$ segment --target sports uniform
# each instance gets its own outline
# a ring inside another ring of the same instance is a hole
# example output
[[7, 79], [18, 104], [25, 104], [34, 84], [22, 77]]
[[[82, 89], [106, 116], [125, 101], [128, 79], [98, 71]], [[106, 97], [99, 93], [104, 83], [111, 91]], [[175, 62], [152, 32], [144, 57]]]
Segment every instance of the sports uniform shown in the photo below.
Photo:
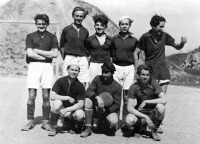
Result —
[[153, 34], [154, 36], [156, 32], [152, 29], [150, 31], [142, 35], [137, 46], [139, 49], [144, 51], [145, 55], [145, 63], [153, 68], [153, 73], [152, 77], [157, 80], [161, 83], [169, 82], [170, 80], [170, 74], [166, 60], [165, 51], [165, 45], [167, 45], [171, 46], [175, 41], [168, 33], [164, 32], [163, 33], [159, 40], [157, 41], [153, 38]]
[[110, 37], [105, 34], [105, 42], [102, 43], [102, 45], [98, 39], [98, 38], [99, 37], [94, 34], [87, 39], [86, 43], [86, 47], [90, 56], [91, 57], [89, 70], [90, 74], [90, 79], [91, 83], [92, 81], [97, 75], [101, 75], [102, 71], [101, 70], [101, 66], [102, 66], [104, 62], [110, 62], [111, 60], [110, 56], [111, 48], [111, 37]]
[[86, 48], [85, 47], [85, 42], [89, 35], [89, 33], [87, 29], [83, 27], [78, 30], [74, 28], [73, 24], [71, 24], [63, 29], [61, 36], [60, 45], [61, 48], [64, 48], [64, 59], [63, 72], [63, 76], [66, 76], [67, 74], [67, 73], [66, 69], [70, 61], [78, 62], [80, 65], [80, 72], [78, 76], [79, 81], [84, 82], [89, 82], [90, 77], [89, 76], [89, 71], [88, 66], [89, 68], [87, 57], [88, 53]]

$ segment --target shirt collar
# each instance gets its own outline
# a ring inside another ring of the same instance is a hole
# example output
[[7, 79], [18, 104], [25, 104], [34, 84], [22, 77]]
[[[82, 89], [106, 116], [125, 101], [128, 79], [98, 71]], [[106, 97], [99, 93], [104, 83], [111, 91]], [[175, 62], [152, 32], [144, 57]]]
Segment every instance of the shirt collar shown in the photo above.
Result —
[[[93, 39], [96, 38], [96, 34], [94, 34], [90, 37]], [[111, 40], [111, 36], [110, 38], [106, 33], [105, 36], [106, 34], [106, 39], [107, 39]]]
[[[134, 38], [132, 35], [134, 34], [130, 32], [129, 31], [128, 37], [130, 38]], [[122, 38], [120, 34], [120, 31], [119, 34], [117, 36], [118, 38]]]
[[[151, 79], [150, 82], [149, 82], [147, 87], [151, 89], [153, 89], [153, 86], [151, 84]], [[142, 89], [138, 82], [137, 81], [137, 86], [136, 90], [138, 90]]]

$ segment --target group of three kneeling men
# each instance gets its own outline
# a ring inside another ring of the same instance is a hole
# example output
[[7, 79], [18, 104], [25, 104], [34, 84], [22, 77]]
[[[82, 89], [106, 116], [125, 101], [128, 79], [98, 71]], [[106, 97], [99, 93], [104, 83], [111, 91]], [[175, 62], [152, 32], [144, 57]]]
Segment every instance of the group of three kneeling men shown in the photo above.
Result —
[[[98, 124], [96, 130], [99, 132], [114, 134], [119, 127], [118, 126], [119, 121], [118, 114], [120, 108], [121, 94], [121, 86], [118, 82], [113, 79], [113, 75], [115, 71], [115, 66], [111, 63], [104, 63], [101, 68], [102, 68], [102, 74], [95, 77], [92, 82], [89, 86], [86, 91], [83, 85], [77, 78], [80, 68], [79, 64], [74, 62], [67, 67], [68, 75], [57, 80], [54, 85], [52, 89], [52, 93], [51, 98], [54, 100], [51, 112], [51, 128], [49, 136], [55, 136], [57, 132], [57, 123], [60, 116], [64, 117], [65, 128], [67, 128], [71, 133], [75, 133], [82, 130], [83, 119], [84, 120], [85, 130], [81, 133], [81, 137], [86, 137], [92, 134], [93, 122], [93, 118], [98, 119]], [[129, 113], [125, 119], [126, 125], [130, 128], [139, 129], [140, 131], [146, 127], [150, 128], [153, 140], [161, 140], [157, 133], [157, 130], [161, 123], [164, 117], [166, 100], [165, 95], [157, 81], [151, 78], [152, 70], [150, 66], [144, 65], [140, 65], [137, 70], [138, 79], [136, 83], [132, 84], [129, 90], [128, 95], [129, 99], [128, 100], [127, 108]], [[104, 99], [99, 96], [103, 94], [109, 98], [105, 101], [112, 101], [110, 106], [106, 106]], [[110, 99], [109, 95], [111, 95], [114, 100]]]

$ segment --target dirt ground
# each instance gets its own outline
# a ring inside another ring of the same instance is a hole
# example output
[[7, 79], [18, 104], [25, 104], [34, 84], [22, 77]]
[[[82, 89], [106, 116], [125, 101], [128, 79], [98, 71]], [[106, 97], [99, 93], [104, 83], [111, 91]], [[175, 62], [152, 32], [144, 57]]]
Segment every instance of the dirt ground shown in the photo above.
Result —
[[[72, 135], [66, 132], [60, 133], [53, 137], [48, 137], [48, 132], [41, 129], [41, 115], [42, 117], [41, 108], [42, 101], [41, 94], [41, 90], [38, 90], [38, 96], [36, 102], [35, 120], [36, 126], [31, 130], [27, 132], [21, 131], [21, 129], [26, 123], [26, 107], [27, 97], [28, 93], [26, 87], [26, 77], [0, 77], [0, 140], [0, 144], [46, 144], [89, 144], [123, 144], [136, 143], [147, 144], [156, 143], [151, 139], [142, 137], [138, 138], [134, 137], [124, 137], [119, 129], [116, 133], [116, 136], [112, 137], [101, 134], [93, 134], [87, 138], [81, 138], [79, 134]], [[161, 126], [165, 133], [160, 134], [162, 141], [157, 143], [172, 144], [199, 144], [200, 142], [200, 89], [187, 87], [177, 86], [170, 85], [168, 91], [167, 95], [168, 101], [166, 108], [166, 116], [164, 120], [164, 125]]]

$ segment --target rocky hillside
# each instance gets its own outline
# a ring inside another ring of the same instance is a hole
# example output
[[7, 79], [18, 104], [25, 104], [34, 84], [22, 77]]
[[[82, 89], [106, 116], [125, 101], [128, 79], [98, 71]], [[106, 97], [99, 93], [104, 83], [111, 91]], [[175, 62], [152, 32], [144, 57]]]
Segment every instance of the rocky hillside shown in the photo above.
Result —
[[[88, 10], [89, 14], [84, 21], [83, 24], [89, 31], [91, 36], [94, 32], [94, 23], [91, 17], [97, 13], [104, 13], [96, 7], [83, 1], [79, 0], [11, 0], [8, 3], [0, 7], [0, 20], [15, 20], [32, 21], [36, 14], [41, 13], [45, 13], [50, 17], [50, 21], [59, 22], [59, 29], [60, 33], [65, 26], [71, 24], [73, 21], [71, 14], [74, 7], [80, 5]], [[25, 50], [24, 52], [25, 44], [25, 39], [27, 34], [36, 30], [35, 24], [16, 24], [1, 23], [0, 30], [1, 35], [0, 36], [0, 75], [26, 75], [27, 69], [27, 65], [25, 62]], [[108, 25], [107, 32], [111, 37], [119, 31], [117, 25], [110, 20]], [[57, 26], [51, 24], [48, 28], [49, 31], [55, 34], [57, 30]], [[59, 56], [59, 62], [62, 66], [62, 61]], [[54, 64], [55, 67], [55, 61]]]

